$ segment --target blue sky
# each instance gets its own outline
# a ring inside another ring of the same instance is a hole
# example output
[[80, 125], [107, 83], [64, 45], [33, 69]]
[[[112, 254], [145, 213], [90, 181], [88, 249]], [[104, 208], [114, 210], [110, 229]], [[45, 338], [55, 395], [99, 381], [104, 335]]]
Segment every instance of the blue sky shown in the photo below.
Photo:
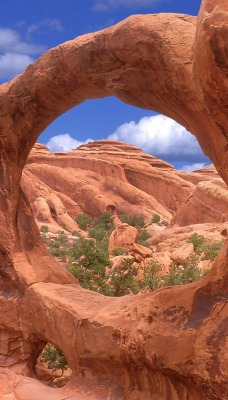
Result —
[[[102, 29], [116, 23], [132, 14], [141, 14], [167, 12], [182, 13], [194, 15], [198, 14], [201, 1], [196, 0], [82, 0], [8, 0], [3, 2], [1, 9], [0, 22], [0, 83], [7, 81], [24, 70], [25, 67], [35, 60], [45, 51], [61, 43], [86, 33]], [[39, 137], [40, 142], [48, 145], [51, 150], [55, 151], [68, 150], [77, 146], [86, 141], [110, 138], [124, 141], [141, 147], [144, 151], [167, 160], [178, 168], [192, 169], [211, 163], [203, 154], [195, 138], [182, 127], [173, 121], [152, 111], [139, 109], [125, 104], [111, 96], [110, 98], [87, 101], [58, 118]]]

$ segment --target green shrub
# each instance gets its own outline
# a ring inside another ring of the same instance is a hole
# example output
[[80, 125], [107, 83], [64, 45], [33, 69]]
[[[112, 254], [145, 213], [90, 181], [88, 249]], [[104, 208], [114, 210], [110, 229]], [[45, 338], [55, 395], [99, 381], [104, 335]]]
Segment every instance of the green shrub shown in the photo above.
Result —
[[89, 231], [89, 237], [93, 238], [97, 241], [102, 241], [104, 238], [106, 234], [106, 232], [103, 226], [96, 226], [92, 228]]
[[209, 260], [214, 261], [217, 256], [219, 251], [221, 248], [223, 244], [223, 242], [222, 240], [217, 242], [204, 244], [202, 248], [202, 252], [204, 253], [202, 260]]
[[143, 217], [137, 215], [133, 215], [129, 216], [126, 214], [122, 214], [121, 213], [120, 218], [123, 223], [127, 223], [129, 225], [133, 226], [137, 228], [142, 228], [145, 224], [145, 222]]
[[110, 230], [113, 226], [112, 214], [109, 212], [102, 212], [101, 215], [101, 222], [104, 226], [105, 230]]
[[58, 232], [58, 241], [61, 246], [63, 246], [67, 245], [68, 241], [68, 238], [66, 234], [62, 231], [58, 231], [57, 234]]
[[153, 291], [157, 289], [162, 286], [162, 282], [161, 278], [157, 276], [157, 273], [161, 270], [161, 266], [157, 261], [153, 261], [149, 264], [151, 265], [146, 266], [143, 271], [144, 273], [143, 279], [142, 280], [140, 284], [141, 288], [145, 288], [151, 290], [149, 291]]
[[108, 253], [98, 248], [96, 244], [93, 240], [87, 240], [81, 237], [79, 241], [75, 243], [69, 248], [68, 253], [70, 260], [67, 268], [79, 281], [82, 287], [95, 291], [102, 293], [107, 293], [109, 288], [106, 288], [106, 267], [110, 265]]
[[149, 232], [145, 229], [142, 229], [139, 233], [138, 239], [138, 243], [146, 247], [149, 247], [149, 244], [147, 242], [147, 238], [148, 240], [151, 236]]
[[152, 225], [154, 223], [158, 224], [156, 223], [159, 223], [161, 218], [160, 215], [157, 214], [153, 214], [151, 221]]
[[168, 226], [169, 224], [169, 222], [165, 220], [163, 220], [159, 223], [164, 226]]
[[188, 242], [188, 243], [192, 243], [194, 248], [194, 251], [199, 254], [200, 253], [202, 252], [202, 246], [204, 245], [205, 241], [205, 237], [203, 235], [199, 235], [199, 234], [195, 232], [189, 237]]
[[40, 228], [40, 232], [45, 233], [49, 232], [48, 231], [48, 226], [46, 225], [42, 225]]
[[198, 254], [204, 253], [202, 260], [209, 260], [214, 261], [214, 260], [218, 254], [218, 253], [222, 246], [223, 242], [222, 240], [217, 242], [210, 243], [206, 243], [205, 237], [196, 233], [193, 233], [188, 240], [188, 242], [193, 244], [195, 252]]
[[80, 232], [76, 231], [73, 231], [71, 234], [72, 236], [79, 237], [81, 236]]
[[64, 261], [66, 258], [67, 253], [67, 249], [59, 247], [49, 247], [49, 251], [52, 256], [57, 257], [62, 257], [60, 258]]
[[187, 258], [183, 266], [179, 266], [174, 262], [171, 264], [169, 274], [163, 278], [164, 282], [164, 286], [182, 285], [185, 284], [199, 280], [202, 276], [202, 274], [200, 270], [197, 266], [198, 262], [198, 258], [194, 255]]
[[78, 225], [80, 229], [85, 230], [86, 230], [88, 225], [89, 225], [90, 221], [90, 219], [88, 215], [83, 213], [82, 214], [78, 214], [75, 219], [75, 220]]
[[115, 248], [112, 250], [112, 254], [113, 256], [117, 256], [124, 255], [126, 252], [126, 250], [122, 248]]
[[109, 280], [109, 284], [111, 292], [111, 295], [117, 297], [123, 296], [130, 293], [136, 294], [139, 292], [140, 288], [138, 283], [136, 279], [137, 272], [138, 272], [136, 268], [132, 265], [132, 261], [129, 259], [124, 259], [121, 264], [120, 266], [115, 268], [110, 276]]
[[48, 367], [48, 369], [52, 369], [54, 370], [61, 369], [63, 375], [63, 371], [68, 368], [68, 365], [67, 360], [61, 350], [49, 343], [48, 343], [43, 350], [39, 357], [40, 360], [47, 363]]

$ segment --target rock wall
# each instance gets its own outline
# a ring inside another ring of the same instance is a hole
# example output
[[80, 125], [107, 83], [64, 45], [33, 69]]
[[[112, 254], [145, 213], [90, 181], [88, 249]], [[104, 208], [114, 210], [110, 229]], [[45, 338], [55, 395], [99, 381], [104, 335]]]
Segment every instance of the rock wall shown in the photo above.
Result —
[[[81, 376], [88, 393], [88, 381], [94, 389], [85, 398], [141, 399], [206, 400], [227, 398], [227, 354], [225, 350], [227, 326], [227, 281], [228, 243], [225, 244], [207, 279], [184, 287], [166, 288], [151, 294], [118, 299], [108, 298], [81, 289], [70, 275], [53, 261], [42, 246], [30, 207], [20, 187], [21, 174], [29, 153], [39, 135], [57, 116], [87, 99], [114, 95], [126, 102], [139, 107], [156, 110], [178, 121], [196, 136], [203, 150], [212, 160], [221, 177], [228, 183], [227, 109], [227, 65], [226, 48], [228, 5], [222, 0], [203, 0], [198, 18], [182, 15], [163, 14], [157, 15], [133, 16], [111, 28], [70, 41], [47, 52], [21, 75], [0, 87], [0, 210], [1, 228], [0, 251], [0, 287], [1, 331], [0, 340], [2, 396], [27, 399], [45, 398], [67, 399], [70, 389], [72, 400], [82, 397], [77, 389], [77, 377]], [[46, 341], [50, 341], [63, 350], [73, 371], [71, 386], [59, 392], [45, 390], [30, 379], [19, 375], [32, 375], [32, 368], [38, 353]], [[108, 393], [96, 392], [96, 384], [108, 389]]]

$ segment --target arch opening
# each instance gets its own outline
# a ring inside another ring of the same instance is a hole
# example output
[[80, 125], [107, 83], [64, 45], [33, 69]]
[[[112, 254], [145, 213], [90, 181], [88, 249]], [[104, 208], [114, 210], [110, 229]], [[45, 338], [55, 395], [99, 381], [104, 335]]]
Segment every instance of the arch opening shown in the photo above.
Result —
[[55, 388], [59, 388], [65, 386], [70, 380], [72, 372], [68, 364], [68, 362], [62, 351], [57, 347], [50, 343], [47, 343], [37, 358], [36, 362], [34, 366], [34, 372], [37, 379], [49, 386]]
[[[224, 8], [224, 2], [217, 0], [215, 8], [205, 0], [202, 5], [198, 26], [194, 17], [160, 14], [131, 17], [112, 28], [68, 42], [48, 52], [26, 70], [24, 74], [1, 87], [1, 127], [2, 131], [0, 196], [2, 228], [1, 245], [9, 252], [10, 264], [4, 258], [2, 268], [6, 268], [13, 283], [17, 283], [20, 290], [19, 297], [12, 291], [14, 316], [4, 322], [9, 332], [12, 326], [25, 330], [27, 336], [45, 329], [57, 336], [53, 321], [59, 321], [58, 312], [50, 319], [49, 308], [63, 310], [67, 314], [66, 323], [77, 330], [74, 339], [74, 345], [86, 334], [89, 346], [89, 360], [106, 359], [111, 371], [119, 363], [113, 364], [113, 358], [117, 353], [119, 362], [132, 359], [128, 356], [133, 352], [135, 362], [150, 364], [151, 374], [158, 369], [161, 376], [168, 371], [177, 386], [181, 379], [193, 383], [196, 389], [196, 398], [208, 397], [221, 398], [227, 386], [224, 355], [217, 350], [223, 348], [226, 325], [225, 293], [227, 282], [227, 241], [215, 262], [211, 274], [203, 281], [183, 287], [165, 288], [151, 295], [135, 296], [130, 302], [128, 297], [119, 302], [105, 297], [80, 289], [72, 277], [49, 258], [40, 243], [38, 233], [31, 211], [22, 194], [18, 192], [21, 170], [38, 135], [59, 115], [85, 100], [113, 95], [124, 101], [146, 109], [154, 109], [175, 119], [196, 135], [205, 153], [211, 158], [224, 181], [228, 183], [227, 124], [227, 117], [223, 110], [226, 99], [226, 71], [218, 66], [209, 46], [214, 39], [204, 40], [215, 32], [211, 27]], [[208, 316], [201, 312], [202, 298], [196, 295], [204, 291], [205, 285], [209, 296], [220, 300], [209, 312]], [[194, 320], [200, 319], [199, 328], [185, 329], [190, 314]], [[129, 318], [122, 332], [118, 329], [121, 316]], [[5, 310], [9, 310], [9, 295], [0, 298]], [[82, 358], [88, 348], [82, 339], [79, 350]], [[183, 400], [183, 390], [179, 389], [176, 397]], [[104, 355], [104, 337], [109, 351]], [[127, 380], [126, 392], [134, 382]], [[102, 311], [106, 311], [108, 321], [104, 320]], [[221, 376], [216, 375], [214, 360]], [[200, 25], [203, 20], [207, 12], [206, 24]], [[95, 333], [97, 346], [94, 346], [93, 335]], [[31, 304], [33, 313], [26, 305]], [[189, 397], [189, 393], [184, 392], [185, 398]], [[221, 23], [221, 33], [225, 24]], [[194, 313], [190, 312], [194, 303]], [[158, 379], [158, 392], [161, 387]], [[156, 335], [151, 335], [152, 328]], [[20, 312], [23, 318], [18, 318]]]

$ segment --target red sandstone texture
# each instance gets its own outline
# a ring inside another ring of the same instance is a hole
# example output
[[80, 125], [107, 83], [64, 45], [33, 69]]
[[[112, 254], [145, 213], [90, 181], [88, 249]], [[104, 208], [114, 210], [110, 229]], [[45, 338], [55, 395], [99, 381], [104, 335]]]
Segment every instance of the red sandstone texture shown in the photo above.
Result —
[[135, 214], [143, 217], [148, 225], [154, 214], [158, 214], [173, 226], [182, 226], [203, 223], [216, 223], [228, 221], [228, 194], [226, 185], [219, 176], [213, 166], [191, 173], [176, 171], [170, 164], [145, 153], [137, 147], [119, 142], [103, 140], [89, 143], [78, 148], [68, 153], [52, 153], [44, 146], [37, 143], [31, 152], [22, 176], [22, 187], [33, 209], [38, 225], [48, 225], [51, 231], [59, 230], [64, 226], [70, 231], [78, 230], [78, 226], [73, 219], [80, 213], [86, 213], [93, 217], [99, 216], [103, 211], [110, 211], [117, 217], [124, 213], [131, 215]]
[[[47, 52], [21, 75], [0, 87], [0, 137], [1, 141], [0, 204], [1, 235], [0, 242], [0, 314], [1, 334], [0, 338], [1, 398], [22, 399], [89, 399], [162, 400], [227, 400], [227, 285], [228, 245], [226, 241], [211, 270], [209, 277], [196, 283], [184, 286], [164, 288], [152, 293], [116, 298], [108, 298], [80, 288], [73, 277], [48, 255], [40, 239], [31, 208], [20, 186], [22, 170], [38, 136], [57, 116], [87, 99], [114, 95], [128, 103], [163, 113], [182, 124], [196, 136], [203, 150], [211, 159], [221, 177], [228, 183], [227, 50], [228, 4], [222, 0], [203, 0], [198, 18], [184, 15], [169, 14], [133, 16], [111, 28], [70, 41]], [[51, 342], [63, 350], [73, 371], [70, 384], [61, 390], [47, 388], [33, 378], [33, 368], [37, 357], [46, 342]], [[135, 179], [134, 168], [130, 168], [129, 175]]]

